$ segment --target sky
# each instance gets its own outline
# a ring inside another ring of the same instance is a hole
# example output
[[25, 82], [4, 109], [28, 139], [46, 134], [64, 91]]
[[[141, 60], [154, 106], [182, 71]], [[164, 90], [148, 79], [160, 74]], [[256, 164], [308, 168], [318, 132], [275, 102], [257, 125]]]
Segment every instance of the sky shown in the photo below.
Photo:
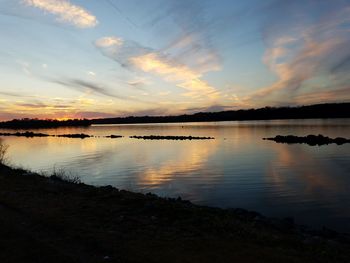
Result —
[[0, 0], [0, 121], [16, 118], [97, 118], [122, 116], [169, 115], [209, 111], [230, 110], [271, 106], [289, 106], [350, 101], [350, 15], [350, 0], [295, 0], [291, 1], [271, 0], [114, 0]]

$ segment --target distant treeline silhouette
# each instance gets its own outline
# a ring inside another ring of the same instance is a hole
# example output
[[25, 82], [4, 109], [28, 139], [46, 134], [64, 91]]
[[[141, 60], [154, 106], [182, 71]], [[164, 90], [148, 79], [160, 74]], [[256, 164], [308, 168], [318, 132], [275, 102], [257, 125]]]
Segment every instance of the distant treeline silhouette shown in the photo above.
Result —
[[285, 119], [299, 119], [322, 118], [350, 118], [350, 103], [333, 103], [331, 104], [320, 104], [307, 106], [293, 107], [267, 107], [256, 109], [238, 110], [215, 112], [201, 112], [190, 115], [166, 116], [143, 116], [139, 117], [133, 116], [112, 118], [96, 119], [92, 120], [92, 124], [119, 124], [142, 123], [162, 123], [185, 122], [201, 122], [224, 121], [247, 120], [262, 120]]
[[43, 120], [26, 118], [22, 119], [15, 119], [10, 121], [0, 122], [0, 128], [22, 129], [43, 128], [51, 128], [75, 126], [89, 126], [92, 124], [120, 124], [143, 123], [164, 123], [187, 122], [203, 122], [224, 121], [247, 120], [262, 120], [285, 119], [299, 119], [322, 118], [350, 118], [350, 103], [332, 103], [330, 104], [320, 104], [307, 106], [293, 107], [267, 107], [256, 109], [237, 110], [216, 112], [201, 112], [189, 115], [188, 114], [173, 116], [137, 116], [121, 117], [97, 119], [90, 120], [84, 119], [74, 119], [61, 121], [57, 120], [47, 119]]
[[46, 120], [32, 119], [25, 118], [23, 119], [15, 119], [10, 121], [0, 122], [0, 128], [18, 129], [39, 128], [55, 128], [59, 127], [80, 126], [87, 126], [91, 125], [91, 121], [86, 119], [75, 119], [59, 121], [60, 120], [44, 119]]

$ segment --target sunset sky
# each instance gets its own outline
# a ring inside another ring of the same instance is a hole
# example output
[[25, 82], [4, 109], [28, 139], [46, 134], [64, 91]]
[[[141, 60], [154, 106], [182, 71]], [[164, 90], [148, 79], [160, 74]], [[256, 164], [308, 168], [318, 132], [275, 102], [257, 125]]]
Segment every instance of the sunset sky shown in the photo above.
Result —
[[191, 113], [201, 111], [214, 111], [268, 106], [297, 105], [330, 102], [350, 102], [350, 0], [295, 0], [291, 1], [231, 0], [51, 0], [0, 0], [0, 120], [26, 117], [51, 118], [91, 118], [136, 115], [157, 115]]

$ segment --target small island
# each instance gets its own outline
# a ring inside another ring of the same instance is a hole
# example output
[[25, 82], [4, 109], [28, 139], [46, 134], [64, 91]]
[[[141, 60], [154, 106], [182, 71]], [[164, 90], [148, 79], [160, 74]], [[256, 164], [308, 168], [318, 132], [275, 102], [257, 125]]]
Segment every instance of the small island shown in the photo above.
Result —
[[148, 140], [208, 140], [215, 139], [212, 137], [205, 137], [187, 136], [167, 136], [153, 135], [149, 135], [147, 136], [130, 136], [130, 138]]
[[330, 138], [326, 136], [320, 135], [297, 136], [291, 135], [284, 136], [280, 135], [277, 135], [277, 136], [270, 138], [263, 138], [263, 140], [270, 140], [274, 141], [278, 143], [297, 144], [307, 144], [311, 146], [319, 146], [324, 145], [333, 144], [341, 145], [346, 143], [350, 143], [350, 139], [348, 139], [340, 137], [334, 138]]
[[9, 132], [4, 133], [0, 133], [0, 136], [9, 136], [24, 137], [28, 138], [39, 137], [47, 137], [51, 135], [47, 134], [41, 133], [36, 133], [29, 131], [25, 131], [27, 132], [23, 132], [7, 133]]
[[89, 136], [91, 135], [80, 133], [82, 134], [68, 134], [56, 135], [56, 137], [60, 137], [71, 138], [79, 138], [81, 139], [93, 137], [94, 136]]

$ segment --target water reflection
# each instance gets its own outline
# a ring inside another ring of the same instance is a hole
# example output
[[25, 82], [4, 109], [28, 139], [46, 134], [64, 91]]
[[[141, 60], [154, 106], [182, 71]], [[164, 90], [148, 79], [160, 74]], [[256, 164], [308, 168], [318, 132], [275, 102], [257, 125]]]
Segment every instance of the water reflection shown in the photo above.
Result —
[[[321, 156], [310, 150], [310, 147], [303, 145], [274, 145], [273, 147], [276, 152], [275, 158], [271, 160], [267, 167], [266, 179], [270, 185], [274, 187], [274, 191], [270, 192], [271, 198], [276, 200], [273, 205], [277, 211], [287, 209], [292, 213], [298, 217], [298, 221], [305, 223], [313, 222], [313, 225], [321, 226], [338, 222], [341, 224], [336, 227], [343, 230], [349, 231], [350, 210], [345, 208], [350, 206], [350, 198], [349, 194], [350, 188], [350, 178], [344, 173], [340, 167], [332, 165]], [[321, 220], [319, 214], [323, 214]]]
[[[157, 186], [158, 188], [165, 184], [169, 184], [171, 181], [180, 180], [178, 176], [183, 177], [189, 177], [193, 176], [193, 173], [198, 172], [207, 162], [210, 156], [216, 153], [218, 145], [218, 139], [206, 142], [185, 142], [177, 151], [173, 152], [168, 156], [168, 160], [163, 161], [155, 166], [145, 168], [145, 170], [138, 174], [138, 183], [141, 187], [146, 186], [147, 188]], [[211, 176], [207, 173], [202, 175], [198, 180], [205, 180], [205, 176]]]
[[[158, 124], [99, 126], [87, 128], [65, 128], [48, 131], [44, 129], [36, 131], [51, 134], [84, 133], [92, 135], [103, 135], [118, 134], [127, 136], [119, 139], [99, 138], [75, 139], [50, 137], [29, 139], [13, 137], [4, 138], [10, 146], [10, 156], [13, 163], [36, 170], [52, 170], [54, 166], [63, 167], [81, 177], [83, 181], [91, 184], [102, 185], [110, 184], [120, 188], [144, 192], [153, 192], [165, 196], [180, 196], [200, 204], [227, 207], [241, 207], [258, 211], [270, 216], [295, 216], [297, 222], [321, 226], [325, 224], [338, 229], [350, 231], [350, 153], [350, 145], [337, 146], [333, 145], [314, 147], [303, 145], [286, 145], [262, 140], [263, 137], [272, 137], [278, 134], [284, 135], [291, 134], [301, 136], [320, 133], [330, 137], [348, 137], [350, 133], [350, 120], [301, 120], [291, 121], [277, 121], [169, 124]], [[217, 139], [208, 141], [144, 141], [129, 139], [130, 135], [153, 135], [211, 136]]]
[[[292, 175], [294, 179], [300, 181], [304, 186], [304, 190], [307, 192], [316, 192], [317, 190], [328, 191], [338, 191], [342, 190], [340, 182], [331, 177], [332, 172], [329, 168], [307, 152], [307, 148], [305, 146], [285, 145], [274, 145], [273, 147], [277, 154], [276, 158], [269, 163], [268, 168], [268, 174], [270, 178], [270, 182], [278, 185], [281, 187], [289, 187], [293, 185], [288, 184], [288, 180]], [[290, 176], [286, 176], [286, 174], [290, 174]]]

